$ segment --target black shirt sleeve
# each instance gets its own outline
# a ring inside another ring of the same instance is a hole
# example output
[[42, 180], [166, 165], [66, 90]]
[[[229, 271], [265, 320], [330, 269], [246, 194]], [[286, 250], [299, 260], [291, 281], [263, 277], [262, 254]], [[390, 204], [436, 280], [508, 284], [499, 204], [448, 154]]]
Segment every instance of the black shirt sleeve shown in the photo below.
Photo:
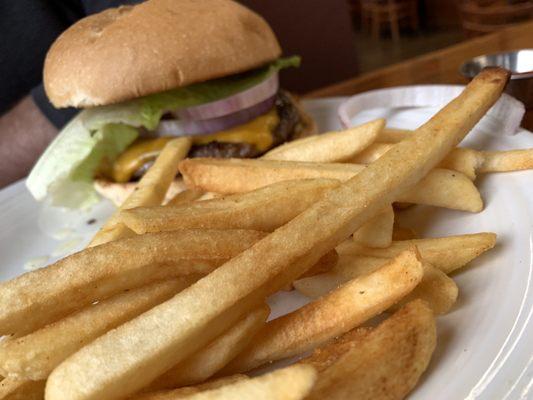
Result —
[[76, 115], [79, 110], [75, 108], [68, 108], [58, 109], [53, 106], [48, 99], [45, 93], [43, 85], [40, 84], [31, 90], [31, 95], [35, 103], [40, 110], [51, 123], [59, 130], [64, 126]]
[[42, 0], [0, 0], [0, 114], [4, 113], [16, 102], [42, 81], [42, 67], [47, 50], [55, 38], [74, 21], [79, 18], [83, 9], [77, 0], [50, 1]]

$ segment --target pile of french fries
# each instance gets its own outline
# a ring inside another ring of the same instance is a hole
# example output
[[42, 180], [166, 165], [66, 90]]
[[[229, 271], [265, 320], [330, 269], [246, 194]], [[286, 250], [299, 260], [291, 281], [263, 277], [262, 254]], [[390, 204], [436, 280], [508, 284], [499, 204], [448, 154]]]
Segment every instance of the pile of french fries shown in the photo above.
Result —
[[[471, 212], [481, 212], [484, 203], [473, 181], [479, 173], [533, 168], [533, 149], [486, 153], [456, 146], [500, 96], [509, 76], [503, 69], [487, 69], [474, 79], [461, 94], [416, 131], [391, 131], [382, 119], [340, 132], [333, 132], [288, 143], [254, 160], [184, 159], [192, 142], [186, 137], [169, 142], [136, 189], [99, 232], [87, 249], [0, 285], [0, 335], [6, 335], [0, 346], [0, 399], [92, 400], [235, 399], [403, 399], [414, 388], [430, 361], [437, 342], [435, 316], [449, 312], [458, 297], [458, 288], [450, 274], [495, 246], [496, 234], [482, 233], [435, 238], [418, 238], [412, 230], [395, 224], [398, 203], [421, 204]], [[312, 299], [307, 305], [269, 321], [268, 297], [279, 291], [295, 289]], [[178, 169], [189, 188], [162, 207], [161, 203]], [[245, 374], [270, 363], [297, 356], [295, 364], [259, 376]], [[389, 315], [376, 326], [374, 316]]]

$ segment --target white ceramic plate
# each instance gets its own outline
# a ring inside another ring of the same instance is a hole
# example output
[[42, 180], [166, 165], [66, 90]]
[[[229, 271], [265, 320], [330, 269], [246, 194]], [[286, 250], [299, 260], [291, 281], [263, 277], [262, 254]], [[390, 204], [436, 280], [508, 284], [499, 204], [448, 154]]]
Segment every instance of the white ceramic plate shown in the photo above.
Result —
[[[533, 330], [531, 320], [533, 308], [532, 284], [533, 264], [532, 258], [533, 240], [533, 170], [480, 177], [477, 182], [486, 204], [485, 210], [478, 215], [418, 206], [402, 213], [403, 225], [415, 228], [422, 235], [429, 236], [490, 231], [498, 233], [498, 247], [476, 260], [468, 267], [454, 276], [460, 288], [459, 300], [452, 313], [438, 320], [438, 346], [429, 368], [410, 400], [491, 399], [509, 400], [526, 399], [532, 397], [533, 361]], [[61, 256], [82, 248], [114, 208], [107, 202], [102, 202], [89, 212], [59, 213], [44, 220], [39, 207], [25, 189], [22, 181], [0, 191], [0, 279], [5, 280], [23, 273], [25, 263], [30, 260], [51, 262]], [[401, 128], [415, 128], [437, 111], [432, 109], [410, 109], [392, 110], [378, 109], [358, 114], [354, 121], [358, 123], [380, 116], [388, 117], [389, 126]], [[474, 133], [465, 140], [470, 147], [489, 149], [505, 149], [533, 147], [533, 133], [522, 131], [514, 136], [482, 135]], [[336, 110], [342, 98], [308, 101], [305, 106], [317, 120], [322, 131], [339, 128]], [[306, 299], [294, 293], [276, 295], [271, 301], [274, 316], [285, 313], [305, 303]], [[50, 234], [64, 239], [53, 239]], [[86, 223], [93, 219], [97, 220], [91, 224]]]

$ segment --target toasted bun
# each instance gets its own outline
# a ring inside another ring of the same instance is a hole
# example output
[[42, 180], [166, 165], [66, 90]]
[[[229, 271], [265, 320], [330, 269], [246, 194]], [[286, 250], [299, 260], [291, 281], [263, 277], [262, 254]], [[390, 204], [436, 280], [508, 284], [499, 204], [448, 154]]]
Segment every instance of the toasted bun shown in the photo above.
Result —
[[57, 39], [48, 52], [44, 68], [44, 83], [46, 92], [51, 102], [57, 107], [84, 107], [110, 104], [245, 71], [262, 65], [279, 57], [281, 50], [275, 35], [263, 18], [241, 5], [230, 0], [150, 0], [135, 6], [126, 6], [110, 9], [83, 19], [72, 26]]

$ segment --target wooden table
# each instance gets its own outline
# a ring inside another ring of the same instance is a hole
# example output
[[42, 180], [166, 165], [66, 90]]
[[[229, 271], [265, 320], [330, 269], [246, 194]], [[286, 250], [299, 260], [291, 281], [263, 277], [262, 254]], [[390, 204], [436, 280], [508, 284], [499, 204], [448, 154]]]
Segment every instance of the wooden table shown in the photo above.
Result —
[[[376, 70], [330, 86], [308, 93], [304, 96], [310, 98], [351, 95], [374, 89], [397, 86], [423, 84], [464, 84], [468, 82], [459, 72], [459, 68], [464, 61], [480, 55], [525, 48], [533, 48], [533, 20], [526, 23], [514, 26], [495, 33], [475, 38], [447, 48], [433, 52], [399, 63]], [[533, 109], [528, 109], [522, 123], [526, 129], [533, 130]]]

